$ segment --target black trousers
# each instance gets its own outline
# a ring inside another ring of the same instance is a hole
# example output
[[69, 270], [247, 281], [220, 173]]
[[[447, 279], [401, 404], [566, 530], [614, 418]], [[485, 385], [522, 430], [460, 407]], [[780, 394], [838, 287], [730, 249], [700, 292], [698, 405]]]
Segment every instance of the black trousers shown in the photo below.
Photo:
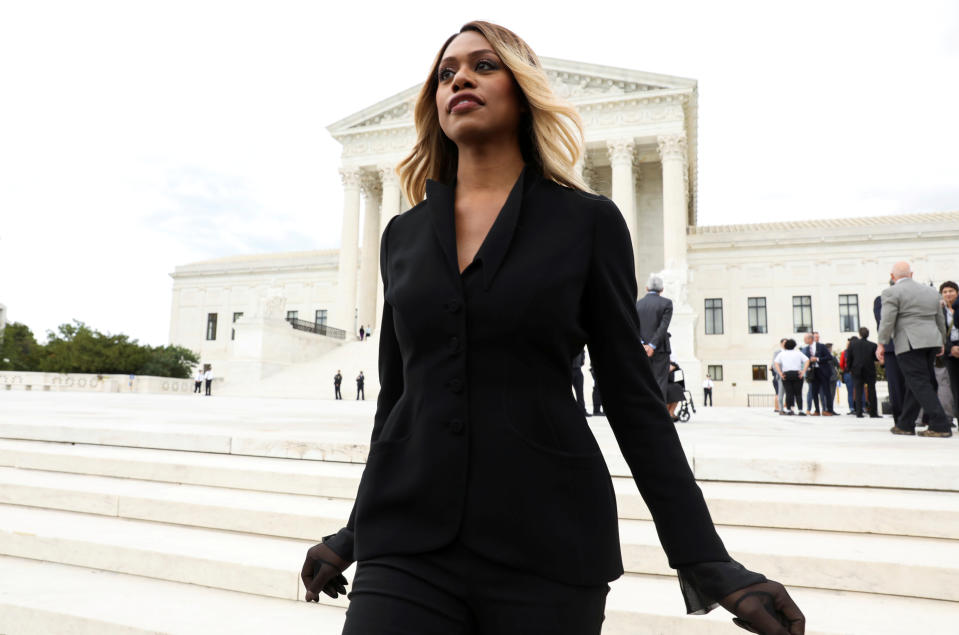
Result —
[[712, 405], [712, 388], [704, 388], [704, 395], [703, 406], [705, 407], [707, 404], [707, 399], [711, 407]]
[[576, 396], [576, 400], [580, 407], [583, 413], [587, 413], [586, 408], [584, 394], [584, 376], [580, 368], [572, 368], [572, 384]]
[[784, 387], [785, 407], [790, 410], [795, 404], [801, 412], [803, 408], [802, 395], [802, 389], [804, 381], [801, 376], [790, 378], [788, 375], [783, 381]]
[[358, 385], [357, 388], [357, 395], [356, 399], [359, 400], [361, 399], [365, 400], [365, 395], [364, 386], [362, 385]]
[[658, 350], [649, 358], [652, 368], [653, 374], [661, 390], [664, 401], [666, 400], [667, 389], [669, 376], [669, 354], [665, 352], [659, 352]]
[[935, 391], [930, 381], [930, 376], [938, 348], [922, 348], [904, 352], [897, 352], [897, 361], [905, 381], [905, 391], [903, 397], [902, 411], [897, 424], [901, 429], [908, 430], [914, 429], [920, 408], [929, 416], [929, 429], [935, 431], [949, 431], [951, 427]]
[[335, 399], [339, 400], [342, 399], [341, 391], [340, 388], [340, 384], [334, 384], [335, 392]]
[[884, 366], [890, 401], [890, 406], [894, 420], [898, 424], [900, 413], [901, 415], [903, 397], [905, 390], [904, 378], [894, 351], [891, 352], [887, 351], [884, 358]]
[[876, 389], [875, 384], [877, 377], [874, 370], [872, 373], [862, 372], [854, 374], [855, 406], [855, 411], [857, 415], [862, 415], [865, 408], [864, 401], [867, 396], [866, 392], [868, 389], [868, 412], [870, 416], [878, 415]]
[[600, 635], [609, 585], [583, 587], [546, 579], [492, 562], [456, 542], [446, 548], [426, 554], [385, 556], [358, 562], [348, 596], [350, 600], [342, 635]]
[[194, 390], [194, 394], [199, 393], [201, 393], [201, 389], [202, 381], [195, 381]]
[[211, 395], [211, 392], [212, 380], [208, 379], [206, 380], [205, 381], [205, 395], [207, 396]]

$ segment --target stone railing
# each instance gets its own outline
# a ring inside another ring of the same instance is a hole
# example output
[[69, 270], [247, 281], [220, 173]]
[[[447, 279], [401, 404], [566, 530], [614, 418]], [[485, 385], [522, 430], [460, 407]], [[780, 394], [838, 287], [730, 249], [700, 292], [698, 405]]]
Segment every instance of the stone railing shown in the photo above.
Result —
[[193, 391], [194, 383], [192, 379], [181, 379], [165, 377], [120, 375], [116, 374], [108, 375], [73, 373], [68, 374], [20, 371], [0, 371], [0, 391], [7, 390], [91, 392], [173, 394], [189, 394]]

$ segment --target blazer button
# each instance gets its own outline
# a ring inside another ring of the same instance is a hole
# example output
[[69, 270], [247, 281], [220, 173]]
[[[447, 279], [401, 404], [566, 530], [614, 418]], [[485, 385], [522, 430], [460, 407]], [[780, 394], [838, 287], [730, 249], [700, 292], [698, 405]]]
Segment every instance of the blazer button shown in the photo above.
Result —
[[452, 392], [457, 394], [462, 392], [463, 388], [463, 381], [457, 378], [455, 378], [448, 381], [447, 385]]
[[455, 313], [459, 311], [461, 307], [461, 303], [459, 299], [454, 298], [446, 303], [446, 310], [451, 313]]
[[459, 419], [453, 419], [447, 422], [448, 427], [451, 433], [456, 434], [462, 434], [464, 427], [463, 421]]

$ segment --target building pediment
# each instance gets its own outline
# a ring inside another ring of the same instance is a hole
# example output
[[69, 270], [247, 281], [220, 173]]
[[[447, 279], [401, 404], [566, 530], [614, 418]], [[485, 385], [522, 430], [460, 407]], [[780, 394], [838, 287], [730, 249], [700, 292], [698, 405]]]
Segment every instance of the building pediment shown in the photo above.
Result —
[[[696, 85], [695, 80], [626, 69], [544, 57], [541, 61], [556, 93], [577, 105], [590, 102], [688, 92], [694, 92]], [[414, 103], [421, 85], [415, 85], [329, 126], [328, 130], [334, 137], [377, 129], [412, 126]]]

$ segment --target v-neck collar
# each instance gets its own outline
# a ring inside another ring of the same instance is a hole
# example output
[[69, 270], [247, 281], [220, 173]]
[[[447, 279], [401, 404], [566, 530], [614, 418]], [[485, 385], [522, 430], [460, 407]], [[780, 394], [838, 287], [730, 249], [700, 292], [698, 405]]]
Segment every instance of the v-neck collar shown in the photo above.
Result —
[[[482, 261], [483, 288], [488, 290], [506, 255], [517, 225], [524, 195], [539, 179], [527, 165], [522, 171], [473, 259]], [[428, 207], [435, 232], [446, 257], [447, 264], [459, 279], [462, 275], [459, 269], [457, 254], [455, 228], [455, 181], [449, 185], [428, 179], [426, 183], [426, 194]]]

